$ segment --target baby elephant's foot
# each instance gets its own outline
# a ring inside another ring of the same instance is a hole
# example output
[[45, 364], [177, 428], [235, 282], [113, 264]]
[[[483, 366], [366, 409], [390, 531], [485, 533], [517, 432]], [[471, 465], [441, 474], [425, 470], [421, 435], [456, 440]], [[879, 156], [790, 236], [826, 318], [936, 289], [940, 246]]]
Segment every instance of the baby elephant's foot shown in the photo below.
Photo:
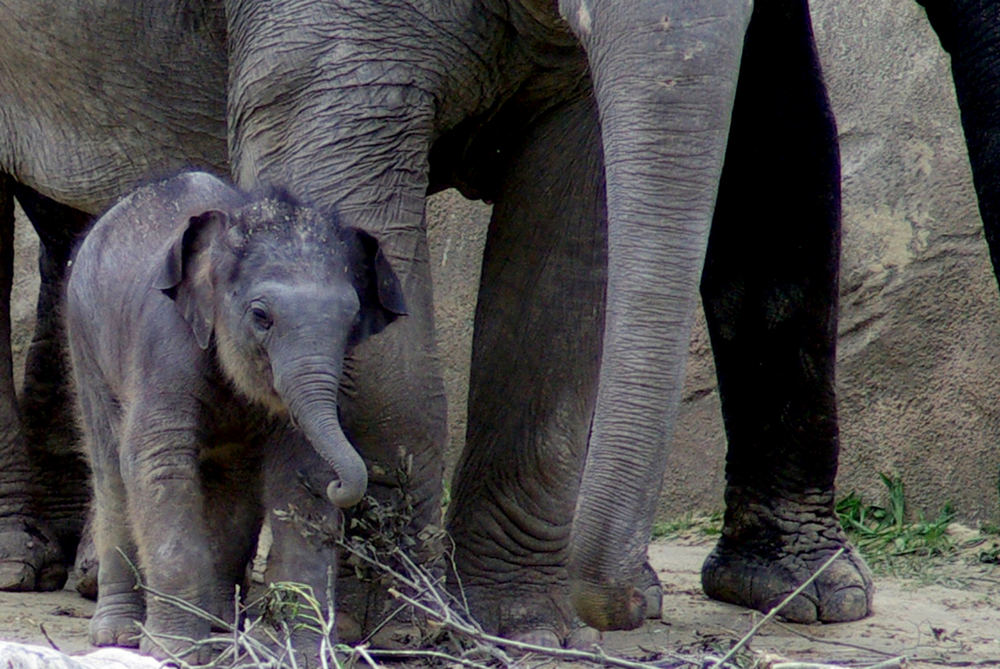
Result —
[[158, 616], [154, 613], [148, 613], [144, 631], [141, 637], [139, 645], [140, 652], [160, 660], [180, 660], [190, 665], [208, 664], [219, 654], [219, 642], [210, 639], [210, 625], [208, 621], [197, 615]]
[[93, 645], [101, 647], [112, 646], [131, 648], [139, 647], [140, 630], [135, 617], [128, 615], [113, 615], [97, 612], [90, 621], [90, 641]]
[[780, 603], [824, 564], [840, 548], [846, 549], [804, 591], [781, 609], [779, 616], [796, 623], [843, 622], [864, 618], [870, 614], [874, 588], [868, 567], [847, 540], [831, 508], [826, 504], [809, 505], [771, 502], [765, 509], [762, 505], [748, 505], [749, 513], [729, 513], [721, 539], [702, 567], [702, 582], [706, 594], [712, 598], [767, 612]]
[[546, 648], [565, 648], [579, 650], [591, 650], [601, 642], [601, 633], [594, 628], [582, 624], [567, 633], [563, 631], [557, 631], [551, 627], [530, 629], [505, 635], [506, 638], [516, 641]]
[[144, 620], [145, 616], [144, 598], [141, 592], [132, 588], [129, 583], [121, 584], [113, 583], [106, 586], [105, 591], [98, 600], [96, 610], [90, 621], [90, 642], [96, 646], [116, 646], [132, 648], [138, 647], [140, 634], [138, 623]]
[[181, 660], [188, 665], [205, 665], [211, 663], [213, 659], [217, 657], [219, 649], [206, 640], [197, 641], [189, 638], [176, 638], [172, 635], [164, 635], [154, 634], [150, 636], [143, 636], [139, 645], [139, 652], [159, 660]]
[[53, 535], [32, 520], [10, 519], [0, 524], [0, 590], [9, 591], [51, 591], [61, 589], [67, 580], [67, 571], [60, 548]]

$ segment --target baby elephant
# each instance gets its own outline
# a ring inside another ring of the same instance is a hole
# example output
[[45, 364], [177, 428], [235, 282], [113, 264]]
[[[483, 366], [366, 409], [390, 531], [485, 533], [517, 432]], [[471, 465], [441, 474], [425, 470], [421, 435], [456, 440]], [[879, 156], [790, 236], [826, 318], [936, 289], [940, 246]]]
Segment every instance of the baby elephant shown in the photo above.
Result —
[[[234, 583], [241, 579], [263, 515], [262, 465], [268, 452], [282, 448], [295, 426], [330, 467], [327, 495], [339, 507], [354, 505], [367, 489], [367, 469], [339, 426], [337, 399], [344, 357], [350, 348], [406, 312], [399, 283], [374, 238], [357, 229], [345, 228], [280, 194], [251, 198], [209, 174], [192, 172], [135, 191], [102, 216], [79, 249], [68, 284], [66, 314], [74, 376], [94, 485], [99, 597], [90, 632], [95, 645], [136, 645], [138, 620], [153, 634], [197, 640], [209, 636], [209, 623], [137, 590], [131, 563], [138, 565], [149, 588], [216, 612], [230, 609]], [[186, 645], [184, 641], [142, 639], [143, 651], [161, 657]]]

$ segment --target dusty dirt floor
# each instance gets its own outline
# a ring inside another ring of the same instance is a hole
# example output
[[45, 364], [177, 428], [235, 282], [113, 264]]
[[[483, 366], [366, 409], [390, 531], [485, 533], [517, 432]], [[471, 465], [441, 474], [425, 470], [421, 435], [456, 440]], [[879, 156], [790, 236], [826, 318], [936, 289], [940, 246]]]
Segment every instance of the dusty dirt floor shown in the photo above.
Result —
[[[865, 667], [903, 656], [907, 667], [1000, 665], [1000, 565], [982, 562], [983, 553], [998, 553], [998, 537], [978, 537], [971, 531], [959, 529], [964, 548], [945, 558], [926, 561], [917, 574], [877, 577], [874, 615], [859, 622], [829, 625], [794, 625], [778, 622], [768, 623], [748, 642], [752, 653], [740, 663], [768, 667], [787, 661]], [[605, 634], [603, 646], [609, 655], [670, 666], [672, 655], [719, 657], [752, 628], [762, 614], [709, 600], [700, 592], [699, 568], [714, 539], [696, 534], [653, 542], [650, 555], [664, 585], [663, 617], [634, 632]], [[69, 654], [88, 653], [87, 622], [94, 605], [69, 589], [53, 593], [0, 593], [0, 639], [55, 647]]]

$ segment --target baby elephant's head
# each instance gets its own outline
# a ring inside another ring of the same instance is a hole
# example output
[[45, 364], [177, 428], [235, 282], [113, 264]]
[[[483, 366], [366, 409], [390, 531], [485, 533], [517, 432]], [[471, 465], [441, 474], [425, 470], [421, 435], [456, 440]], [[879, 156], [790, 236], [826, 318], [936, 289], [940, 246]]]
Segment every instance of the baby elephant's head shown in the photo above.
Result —
[[291, 203], [286, 196], [268, 196], [230, 211], [211, 210], [193, 217], [180, 229], [167, 252], [157, 287], [172, 297], [201, 348], [208, 349], [213, 341], [223, 370], [238, 391], [277, 414], [288, 414], [318, 452], [332, 466], [338, 478], [327, 487], [327, 495], [337, 506], [351, 506], [362, 498], [368, 481], [365, 464], [345, 437], [338, 419], [337, 400], [344, 358], [349, 349], [406, 313], [400, 285], [376, 239], [361, 230], [343, 227], [311, 208]]

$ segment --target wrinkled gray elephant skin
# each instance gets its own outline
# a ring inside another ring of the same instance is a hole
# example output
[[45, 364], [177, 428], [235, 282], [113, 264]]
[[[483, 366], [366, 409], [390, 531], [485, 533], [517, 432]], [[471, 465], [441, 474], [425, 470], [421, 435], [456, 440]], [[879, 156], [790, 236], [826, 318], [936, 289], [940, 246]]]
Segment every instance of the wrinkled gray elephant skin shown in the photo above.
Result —
[[0, 590], [61, 589], [83, 528], [89, 496], [86, 467], [77, 448], [62, 325], [57, 304], [63, 293], [67, 263], [80, 235], [115, 199], [154, 175], [166, 176], [187, 167], [205, 167], [218, 174], [227, 173], [225, 125], [226, 31], [223, 7], [209, 3], [154, 0], [147, 2], [5, 2], [0, 5], [0, 23], [8, 28], [0, 46], [0, 249], [0, 323], [9, 323], [15, 197], [41, 238], [41, 284], [34, 337], [29, 349], [20, 404], [15, 399], [8, 329], [0, 331]]
[[91, 641], [98, 645], [134, 645], [139, 621], [156, 640], [143, 635], [142, 650], [162, 658], [209, 634], [209, 622], [157, 597], [147, 599], [136, 583], [132, 564], [138, 565], [152, 590], [185, 600], [224, 617], [253, 549], [266, 505], [276, 503], [263, 481], [270, 453], [282, 451], [290, 440], [305, 439], [325, 465], [327, 498], [339, 508], [357, 504], [367, 488], [367, 468], [340, 428], [337, 401], [345, 352], [406, 313], [399, 283], [373, 238], [272, 193], [250, 198], [209, 174], [192, 172], [134, 191], [99, 219], [77, 253], [67, 286], [66, 327], [95, 499], [95, 540], [100, 562], [98, 604], [91, 622]]
[[[350, 224], [375, 232], [400, 275], [412, 316], [348, 360], [354, 383], [343, 391], [344, 426], [378, 471], [407, 470], [415, 508], [414, 533], [437, 522], [440, 487], [426, 483], [439, 472], [444, 410], [434, 347], [424, 213], [425, 194], [450, 186], [494, 203], [477, 304], [466, 448], [457, 467], [446, 525], [455, 543], [456, 580], [475, 614], [488, 629], [552, 644], [583, 640], [578, 619], [601, 630], [639, 625], [659, 590], [646, 565], [646, 549], [678, 404], [693, 309], [700, 283], [718, 363], [730, 444], [724, 536], [703, 571], [706, 591], [728, 601], [767, 609], [790, 592], [846, 541], [832, 509], [838, 445], [833, 375], [839, 241], [839, 164], [834, 123], [827, 103], [805, 2], [736, 3], [664, 0], [627, 4], [609, 0], [414, 2], [284, 2], [256, 12], [256, 2], [227, 1], [229, 49], [228, 116], [232, 172], [241, 187], [280, 182], [322, 207], [336, 207]], [[851, 548], [788, 610], [799, 621], [856, 619], [870, 613], [872, 580]], [[370, 609], [348, 607], [363, 629], [379, 620]]]
[[[724, 535], [703, 570], [704, 588], [714, 597], [764, 610], [781, 599], [845, 542], [832, 508], [838, 441], [834, 378], [839, 232], [839, 157], [804, 0], [747, 3], [669, 0], [625, 4], [606, 0], [460, 0], [456, 2], [293, 0], [265, 5], [240, 0], [109, 3], [44, 4], [25, 1], [0, 5], [0, 24], [22, 26], [0, 44], [0, 243], [7, 244], [12, 196], [34, 202], [35, 224], [51, 231], [72, 211], [94, 214], [147, 170], [173, 169], [184, 162], [226, 169], [244, 190], [272, 182], [378, 238], [400, 280], [410, 316], [347, 356], [338, 402], [345, 430], [370, 467], [369, 492], [386, 501], [404, 493], [413, 504], [412, 534], [429, 560], [440, 515], [444, 399], [434, 342], [424, 208], [427, 193], [451, 186], [494, 203], [477, 308], [467, 445], [458, 466], [447, 517], [459, 579], [474, 613], [490, 630], [556, 643], [574, 640], [579, 620], [603, 629], [637, 626], [659, 589], [645, 564], [646, 547], [679, 399], [692, 308], [701, 291], [715, 353], [729, 445]], [[970, 25], [996, 36], [994, 13], [927, 1], [931, 17], [951, 50], [970, 143], [984, 217], [997, 210], [989, 176], [993, 106], [976, 97], [997, 89], [958, 36]], [[31, 566], [30, 587], [47, 587], [57, 548], [31, 508], [31, 453], [4, 449], [0, 465], [0, 565]], [[849, 620], [869, 613], [872, 587], [867, 569], [851, 549], [785, 612], [794, 621]], [[291, 534], [278, 539], [272, 565], [278, 573], [324, 584], [326, 558]], [[377, 624], [382, 601], [345, 578], [342, 604], [360, 629]], [[0, 415], [5, 444], [25, 444], [10, 392]], [[297, 466], [278, 466], [274, 488], [295, 491]], [[298, 466], [314, 455], [307, 450], [288, 461]], [[10, 271], [0, 263], [0, 287]]]

